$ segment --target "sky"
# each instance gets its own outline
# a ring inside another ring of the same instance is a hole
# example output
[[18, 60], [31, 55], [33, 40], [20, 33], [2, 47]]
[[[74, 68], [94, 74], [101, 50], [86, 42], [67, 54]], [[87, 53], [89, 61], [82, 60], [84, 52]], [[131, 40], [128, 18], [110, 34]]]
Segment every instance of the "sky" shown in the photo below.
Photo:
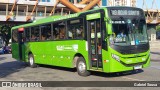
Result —
[[[136, 6], [140, 8], [142, 8], [143, 4], [143, 0], [137, 0]], [[148, 7], [149, 10], [152, 6], [152, 1], [154, 0], [145, 0], [147, 4], [146, 4]], [[160, 0], [155, 0], [158, 8], [160, 11]], [[153, 9], [156, 9], [156, 5], [154, 3]], [[146, 6], [144, 6], [144, 9], [146, 9]]]

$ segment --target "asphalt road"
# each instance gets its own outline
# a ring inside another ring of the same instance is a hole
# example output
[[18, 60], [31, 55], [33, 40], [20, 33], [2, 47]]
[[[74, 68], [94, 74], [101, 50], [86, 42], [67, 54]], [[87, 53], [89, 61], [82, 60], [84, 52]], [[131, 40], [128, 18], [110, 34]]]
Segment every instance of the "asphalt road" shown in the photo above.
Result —
[[[91, 75], [87, 77], [83, 77], [78, 75], [75, 69], [62, 68], [58, 67], [49, 66], [41, 65], [39, 67], [35, 68], [31, 68], [25, 63], [17, 61], [10, 56], [12, 55], [8, 54], [0, 55], [0, 81], [160, 81], [160, 54], [159, 50], [156, 49], [151, 51], [151, 66], [147, 68], [144, 68], [144, 69], [131, 72], [118, 73], [110, 74], [103, 73], [99, 72], [92, 72], [92, 74]], [[96, 90], [100, 90], [101, 89], [105, 90], [107, 89], [105, 87], [101, 88], [95, 88], [91, 87], [91, 88], [84, 87], [78, 88], [79, 87], [70, 88], [72, 87], [64, 88], [58, 88], [58, 87], [53, 89], [57, 90], [62, 90], [60, 89], [67, 90], [80, 90], [87, 89], [92, 90], [92, 89]], [[34, 90], [46, 90], [51, 89], [51, 90], [54, 88], [34, 88]], [[132, 90], [132, 88], [125, 88], [119, 87], [118, 89], [122, 90], [126, 90], [130, 89]], [[12, 90], [9, 88], [0, 88], [0, 90]], [[106, 90], [111, 89], [116, 89], [118, 88], [112, 87], [110, 87]], [[21, 90], [22, 88], [16, 88], [16, 90]], [[147, 90], [145, 88], [141, 88], [141, 90]], [[23, 89], [24, 90], [28, 90], [27, 88], [23, 88]], [[160, 88], [152, 88], [153, 89], [157, 89], [158, 90]], [[148, 89], [152, 89], [151, 88], [147, 88]], [[28, 89], [31, 90], [31, 88]]]

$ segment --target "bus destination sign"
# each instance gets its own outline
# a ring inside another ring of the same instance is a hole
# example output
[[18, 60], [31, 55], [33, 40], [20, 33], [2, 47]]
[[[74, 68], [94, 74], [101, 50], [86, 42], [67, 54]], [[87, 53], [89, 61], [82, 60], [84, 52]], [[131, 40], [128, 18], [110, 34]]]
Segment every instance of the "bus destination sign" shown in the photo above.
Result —
[[114, 16], [119, 15], [129, 15], [136, 16], [140, 15], [140, 11], [138, 10], [111, 10], [111, 15], [116, 15]]

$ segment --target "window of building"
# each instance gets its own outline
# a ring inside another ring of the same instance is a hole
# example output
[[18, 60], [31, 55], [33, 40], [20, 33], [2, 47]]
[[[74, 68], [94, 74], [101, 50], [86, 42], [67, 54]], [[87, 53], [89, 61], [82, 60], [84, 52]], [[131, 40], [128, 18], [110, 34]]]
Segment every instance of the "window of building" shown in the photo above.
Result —
[[69, 2], [74, 3], [74, 0], [69, 0]]
[[77, 3], [81, 2], [83, 0], [77, 0]]
[[37, 0], [40, 2], [50, 2], [50, 0]]
[[41, 39], [42, 41], [47, 40], [51, 40], [52, 39], [51, 32], [51, 24], [48, 24], [40, 26], [41, 28]]
[[83, 23], [83, 19], [76, 19], [68, 21], [68, 38], [71, 39], [80, 39], [84, 38], [84, 30]]

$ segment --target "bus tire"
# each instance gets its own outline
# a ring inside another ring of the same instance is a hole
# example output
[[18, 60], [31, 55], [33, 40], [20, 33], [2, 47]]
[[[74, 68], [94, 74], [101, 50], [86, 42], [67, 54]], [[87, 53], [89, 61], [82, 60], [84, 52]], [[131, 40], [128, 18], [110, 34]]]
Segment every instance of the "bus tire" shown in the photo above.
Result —
[[31, 54], [30, 53], [28, 58], [29, 64], [29, 65], [32, 69], [33, 68], [37, 67], [36, 63], [35, 65], [34, 56]]
[[90, 73], [87, 69], [86, 63], [83, 57], [79, 57], [77, 62], [76, 65], [77, 71], [80, 76], [89, 76], [90, 74]]

